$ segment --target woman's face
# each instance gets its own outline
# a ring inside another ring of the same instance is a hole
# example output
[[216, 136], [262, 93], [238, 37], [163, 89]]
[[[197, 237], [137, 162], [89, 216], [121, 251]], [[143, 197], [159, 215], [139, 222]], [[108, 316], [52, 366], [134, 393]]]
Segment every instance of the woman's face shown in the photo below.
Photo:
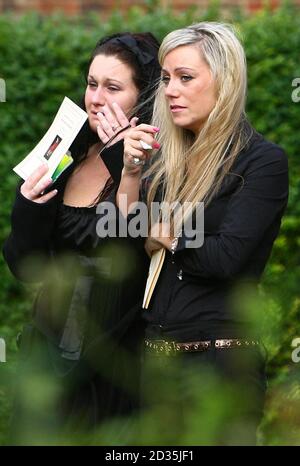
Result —
[[96, 112], [101, 112], [102, 108], [107, 104], [113, 113], [112, 103], [117, 102], [127, 116], [129, 114], [137, 102], [139, 92], [133, 81], [132, 72], [131, 68], [114, 56], [97, 55], [94, 59], [89, 69], [88, 79], [88, 83], [85, 94], [85, 105], [89, 120], [90, 127], [94, 132], [99, 122]]
[[176, 48], [167, 54], [164, 60], [162, 68], [162, 77], [165, 87], [165, 95], [167, 99], [172, 117], [175, 125], [190, 130], [196, 134], [199, 132], [216, 104], [216, 86], [210, 68], [204, 60], [198, 47], [194, 45], [185, 45]]

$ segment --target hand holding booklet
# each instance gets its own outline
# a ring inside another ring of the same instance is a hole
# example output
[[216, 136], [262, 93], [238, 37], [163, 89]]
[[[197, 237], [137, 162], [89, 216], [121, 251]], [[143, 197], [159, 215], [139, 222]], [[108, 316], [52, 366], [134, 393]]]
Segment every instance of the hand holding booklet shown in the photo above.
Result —
[[69, 151], [70, 146], [88, 117], [87, 113], [83, 110], [67, 97], [65, 97], [51, 125], [46, 133], [40, 141], [30, 153], [13, 169], [19, 176], [25, 180], [31, 175], [33, 171], [41, 165], [46, 162], [49, 168], [48, 172], [44, 177], [51, 177], [54, 182], [58, 177], [73, 161], [71, 154]]

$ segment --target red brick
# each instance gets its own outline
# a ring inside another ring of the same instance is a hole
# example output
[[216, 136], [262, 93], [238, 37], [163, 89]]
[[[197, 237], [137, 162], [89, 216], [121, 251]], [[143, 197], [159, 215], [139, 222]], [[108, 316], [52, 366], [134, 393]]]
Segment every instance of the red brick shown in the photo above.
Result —
[[38, 7], [39, 11], [45, 14], [49, 14], [56, 11], [61, 11], [67, 14], [73, 15], [74, 14], [79, 14], [81, 11], [81, 4], [80, 0], [63, 0], [65, 1], [57, 0], [39, 0], [39, 4]]
[[[54, 0], [0, 0], [0, 12], [11, 10], [17, 13], [24, 13], [30, 10], [40, 11], [43, 14], [49, 14], [58, 10], [62, 11], [68, 15], [80, 14], [87, 11], [95, 11], [102, 13], [109, 14], [113, 8], [117, 8], [124, 12], [130, 7], [135, 5], [146, 6], [143, 0]], [[239, 6], [242, 10], [247, 11], [254, 12], [263, 8], [264, 4], [264, 0], [221, 0], [220, 4], [222, 11], [230, 11], [230, 8]], [[206, 10], [210, 4], [210, 0], [198, 0], [196, 3], [195, 0], [161, 0], [161, 5], [162, 9], [167, 6], [172, 7], [172, 10], [183, 10], [192, 5], [196, 5], [200, 11]], [[281, 4], [283, 0], [270, 0], [270, 7], [275, 10]], [[300, 0], [293, 0], [296, 5], [300, 6]]]

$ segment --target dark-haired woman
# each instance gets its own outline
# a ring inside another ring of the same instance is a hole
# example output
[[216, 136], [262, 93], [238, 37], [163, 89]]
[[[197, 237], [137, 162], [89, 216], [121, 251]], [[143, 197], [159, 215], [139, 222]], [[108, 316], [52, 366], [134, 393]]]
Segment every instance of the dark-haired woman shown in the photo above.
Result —
[[[137, 312], [146, 273], [147, 261], [143, 248], [132, 248], [129, 240], [116, 237], [105, 240], [99, 237], [97, 207], [106, 201], [118, 185], [123, 165], [123, 139], [129, 128], [135, 126], [138, 120], [149, 124], [152, 112], [152, 94], [161, 72], [157, 59], [158, 43], [151, 33], [132, 34], [122, 33], [103, 39], [95, 47], [88, 66], [87, 83], [83, 106], [89, 119], [70, 148], [74, 162], [52, 186], [50, 180], [43, 182], [48, 167], [42, 165], [18, 188], [12, 215], [11, 232], [3, 248], [5, 259], [11, 271], [18, 279], [28, 282], [44, 282], [35, 301], [32, 323], [24, 329], [21, 339], [20, 387], [13, 418], [12, 443], [41, 443], [70, 441], [69, 433], [82, 433], [85, 428], [99, 427], [106, 419], [127, 417], [138, 408], [139, 361], [138, 352], [141, 330]], [[30, 397], [23, 398], [29, 386]]]

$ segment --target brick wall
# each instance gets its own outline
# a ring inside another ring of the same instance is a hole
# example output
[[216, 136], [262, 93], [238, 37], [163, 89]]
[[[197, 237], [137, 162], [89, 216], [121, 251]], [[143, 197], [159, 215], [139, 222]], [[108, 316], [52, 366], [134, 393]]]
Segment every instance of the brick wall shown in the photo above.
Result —
[[[129, 7], [135, 5], [144, 5], [144, 0], [92, 0], [0, 0], [0, 12], [13, 11], [18, 14], [33, 10], [46, 14], [59, 10], [71, 15], [79, 14], [84, 12], [93, 10], [103, 14], [108, 14], [115, 7], [124, 11]], [[227, 10], [234, 6], [239, 6], [246, 11], [256, 11], [262, 8], [264, 0], [221, 0], [222, 7]], [[167, 5], [171, 6], [176, 10], [182, 10], [191, 5], [197, 5], [205, 9], [211, 1], [209, 0], [161, 0], [161, 6]], [[275, 8], [281, 3], [281, 0], [270, 0], [271, 5]], [[300, 6], [300, 0], [294, 0], [294, 3]]]

